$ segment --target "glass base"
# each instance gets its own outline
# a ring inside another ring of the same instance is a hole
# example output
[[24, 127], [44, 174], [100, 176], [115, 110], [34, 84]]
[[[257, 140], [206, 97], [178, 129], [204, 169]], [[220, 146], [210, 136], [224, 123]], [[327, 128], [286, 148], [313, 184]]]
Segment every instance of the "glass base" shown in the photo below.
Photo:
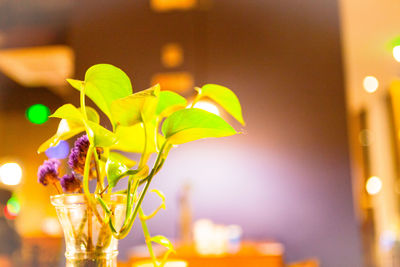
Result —
[[101, 253], [103, 254], [93, 253], [77, 253], [72, 255], [68, 255], [68, 253], [66, 253], [66, 267], [117, 267], [117, 256], [118, 252], [116, 252], [111, 254], [107, 254]]

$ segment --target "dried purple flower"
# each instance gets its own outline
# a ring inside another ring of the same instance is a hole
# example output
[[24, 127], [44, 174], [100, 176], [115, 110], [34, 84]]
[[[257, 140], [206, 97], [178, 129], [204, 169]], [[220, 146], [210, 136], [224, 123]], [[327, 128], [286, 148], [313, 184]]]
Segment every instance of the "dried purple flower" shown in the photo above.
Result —
[[56, 159], [48, 159], [50, 160], [45, 160], [43, 164], [39, 167], [38, 172], [38, 182], [39, 182], [46, 186], [49, 184], [53, 184], [59, 181], [58, 173], [58, 169], [60, 165], [60, 161]]
[[69, 156], [68, 164], [75, 172], [83, 175], [84, 171], [85, 161], [88, 149], [90, 144], [87, 135], [83, 135], [75, 141], [74, 146], [71, 150], [71, 152]]
[[81, 189], [81, 181], [74, 176], [74, 174], [66, 174], [61, 178], [60, 183], [64, 192], [68, 193], [72, 193], [79, 192]]

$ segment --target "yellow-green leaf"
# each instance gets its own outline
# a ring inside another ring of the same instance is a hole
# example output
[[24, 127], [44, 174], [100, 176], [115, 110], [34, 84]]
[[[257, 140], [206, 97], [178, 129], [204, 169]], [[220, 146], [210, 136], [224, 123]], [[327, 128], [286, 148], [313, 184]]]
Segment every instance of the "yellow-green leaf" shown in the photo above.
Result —
[[88, 120], [94, 122], [98, 124], [100, 123], [100, 119], [99, 115], [95, 109], [91, 107], [87, 106], [85, 107], [86, 111]]
[[131, 168], [136, 165], [136, 162], [133, 160], [127, 157], [120, 153], [114, 151], [110, 151], [110, 156], [108, 156], [118, 161], [125, 165], [129, 168]]
[[111, 105], [111, 111], [112, 117], [115, 123], [119, 125], [126, 126], [131, 126], [140, 122], [147, 121], [151, 120], [155, 115], [156, 110], [158, 101], [158, 97], [160, 89], [159, 84], [150, 88], [113, 101]]
[[[71, 104], [66, 104], [59, 108], [51, 117], [61, 118], [56, 134], [54, 135], [42, 144], [41, 145], [38, 150], [38, 153], [41, 153], [45, 151], [49, 148], [55, 146], [62, 140], [66, 140], [86, 130], [82, 121], [83, 117], [79, 109], [78, 109]], [[99, 115], [94, 109], [90, 107], [86, 107], [87, 116], [89, 120], [95, 123], [99, 123]]]
[[66, 140], [84, 131], [85, 129], [82, 123], [74, 121], [70, 121], [63, 119], [62, 119], [59, 124], [56, 134], [54, 135], [42, 144], [39, 146], [37, 153], [41, 153], [45, 151], [49, 148], [55, 146], [62, 140]]
[[238, 98], [233, 91], [223, 86], [214, 84], [205, 84], [199, 91], [200, 96], [208, 97], [216, 102], [238, 121], [243, 125], [246, 125], [243, 119], [241, 106]]
[[157, 107], [156, 114], [162, 117], [166, 117], [177, 110], [185, 108], [187, 105], [187, 100], [183, 97], [178, 94], [171, 91], [161, 91], [159, 97], [159, 101]]
[[195, 108], [191, 108], [189, 109], [179, 110], [170, 115], [164, 122], [162, 126], [162, 131], [165, 137], [170, 144], [180, 144], [204, 138], [230, 136], [237, 133], [231, 126], [220, 117], [218, 116], [203, 110]]
[[83, 85], [85, 88], [85, 93], [110, 119], [113, 123], [111, 116], [110, 108], [112, 101], [132, 94], [132, 86], [129, 78], [121, 69], [109, 64], [97, 64], [88, 69], [85, 75], [85, 82], [71, 79], [67, 80], [74, 88], [80, 91]]
[[114, 188], [115, 186], [118, 182], [129, 169], [128, 167], [119, 161], [119, 159], [115, 158], [111, 153], [107, 160], [106, 165], [106, 169], [108, 184], [110, 188]]
[[[145, 138], [143, 126], [141, 123], [139, 123], [129, 127], [121, 126], [117, 127], [116, 131], [116, 135], [118, 138], [117, 142], [110, 149], [117, 150], [135, 153], [142, 153], [144, 149]], [[148, 152], [151, 153], [156, 152], [155, 142], [153, 141], [148, 143]], [[155, 140], [155, 125], [154, 130], [148, 133], [150, 137], [149, 140]], [[157, 136], [158, 143], [163, 143], [164, 137], [158, 134]]]
[[94, 136], [94, 146], [99, 147], [109, 147], [116, 143], [118, 139], [117, 135], [98, 124], [90, 121], [88, 121], [88, 125], [93, 132]]
[[74, 105], [70, 104], [65, 104], [56, 110], [50, 117], [76, 121], [82, 121], [82, 114], [79, 109], [77, 109]]

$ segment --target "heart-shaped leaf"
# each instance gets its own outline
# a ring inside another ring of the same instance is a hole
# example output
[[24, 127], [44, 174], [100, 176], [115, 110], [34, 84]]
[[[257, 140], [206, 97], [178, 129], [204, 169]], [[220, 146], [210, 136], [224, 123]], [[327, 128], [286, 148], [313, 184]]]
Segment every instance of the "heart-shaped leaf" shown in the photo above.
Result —
[[110, 119], [113, 124], [110, 108], [111, 103], [115, 100], [132, 94], [132, 86], [129, 78], [121, 69], [109, 64], [97, 64], [88, 69], [85, 75], [85, 82], [71, 79], [66, 80], [75, 88], [80, 91], [84, 85], [85, 87], [85, 93]]
[[108, 184], [110, 188], [114, 188], [115, 186], [118, 182], [129, 169], [128, 167], [119, 161], [119, 159], [115, 158], [113, 154], [110, 154], [106, 163], [106, 169]]
[[[144, 149], [145, 140], [144, 129], [142, 124], [139, 123], [129, 127], [121, 126], [117, 127], [116, 131], [116, 135], [118, 139], [116, 143], [110, 149], [117, 150], [135, 153], [142, 153]], [[155, 126], [149, 127], [154, 129], [154, 130], [149, 132], [149, 140], [153, 141], [148, 143], [148, 147], [147, 149], [148, 153], [152, 153], [156, 152], [155, 141], [154, 143], [155, 138]], [[159, 134], [158, 133], [157, 138], [158, 144], [162, 144], [165, 140], [164, 137]]]
[[195, 108], [188, 109], [179, 110], [170, 115], [164, 122], [162, 126], [162, 131], [165, 137], [170, 144], [180, 144], [204, 138], [230, 136], [237, 133], [231, 126], [220, 117], [218, 116], [203, 110]]
[[220, 105], [231, 115], [238, 121], [243, 125], [246, 125], [243, 119], [241, 106], [238, 97], [229, 89], [223, 86], [214, 84], [205, 84], [199, 91], [200, 96], [208, 97], [216, 102]]
[[109, 147], [116, 143], [118, 139], [118, 137], [114, 133], [110, 131], [98, 124], [90, 121], [88, 121], [88, 124], [94, 135], [94, 146], [99, 147]]
[[159, 101], [157, 107], [156, 114], [162, 117], [166, 117], [177, 110], [185, 108], [187, 106], [187, 102], [186, 99], [178, 94], [171, 91], [161, 91], [159, 97]]
[[125, 165], [129, 168], [131, 168], [136, 165], [136, 162], [133, 160], [127, 157], [120, 153], [113, 151], [110, 152], [110, 157], [120, 162]]
[[[59, 141], [68, 139], [76, 135], [85, 130], [80, 111], [70, 103], [59, 108], [51, 117], [62, 118], [59, 124], [56, 134], [43, 143], [39, 148], [37, 152], [41, 153], [45, 151], [49, 148], [57, 145]], [[95, 123], [99, 123], [99, 115], [94, 109], [90, 107], [86, 107], [87, 116], [89, 120]]]
[[68, 120], [81, 122], [83, 117], [82, 118], [82, 114], [79, 109], [77, 109], [74, 105], [70, 104], [65, 104], [59, 108], [51, 115], [49, 117], [65, 119]]
[[140, 122], [146, 121], [150, 121], [155, 115], [156, 110], [158, 101], [158, 97], [160, 90], [159, 84], [150, 88], [116, 100], [112, 102], [111, 107], [111, 113], [114, 120], [118, 125], [127, 126], [131, 126]]
[[37, 153], [41, 153], [45, 151], [49, 148], [55, 146], [62, 140], [66, 140], [76, 135], [85, 130], [84, 126], [80, 123], [75, 121], [70, 121], [63, 119], [62, 119], [59, 124], [56, 134], [54, 135], [42, 144], [39, 146]]

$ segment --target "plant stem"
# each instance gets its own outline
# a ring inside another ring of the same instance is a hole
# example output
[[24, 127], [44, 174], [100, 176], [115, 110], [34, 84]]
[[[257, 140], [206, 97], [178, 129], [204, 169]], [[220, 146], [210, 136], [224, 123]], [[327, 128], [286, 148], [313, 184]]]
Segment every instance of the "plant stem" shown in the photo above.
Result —
[[87, 211], [88, 215], [88, 233], [87, 244], [87, 248], [89, 251], [92, 250], [93, 246], [92, 237], [92, 211], [91, 207], [88, 207]]
[[141, 193], [138, 201], [133, 211], [130, 215], [129, 218], [125, 218], [123, 225], [119, 231], [116, 230], [114, 226], [111, 218], [112, 214], [110, 210], [105, 203], [100, 197], [96, 197], [97, 200], [101, 205], [104, 210], [110, 218], [108, 222], [115, 238], [120, 239], [124, 238], [129, 232], [137, 215], [139, 208], [140, 207], [145, 195], [154, 176], [160, 168], [160, 164], [164, 162], [164, 157], [163, 153], [166, 146], [167, 146], [167, 142], [164, 142], [158, 155], [155, 163], [150, 173], [146, 179], [146, 183], [144, 188]]
[[96, 148], [95, 147], [93, 151], [94, 157], [95, 166], [97, 175], [97, 184], [96, 188], [97, 188], [96, 192], [103, 192], [103, 188], [104, 188], [102, 179], [101, 174], [99, 167], [99, 160]]
[[198, 92], [190, 107], [190, 108], [194, 108], [195, 104], [199, 101], [202, 96], [201, 95], [201, 88], [196, 87], [197, 92]]
[[157, 259], [155, 255], [152, 247], [151, 238], [146, 222], [146, 221], [144, 218], [145, 216], [143, 211], [141, 207], [139, 209], [139, 218], [141, 222], [143, 232], [145, 239], [146, 244], [148, 248], [154, 266], [158, 266]]
[[59, 195], [60, 194], [61, 194], [60, 190], [59, 189], [56, 184], [57, 183], [53, 183], [53, 185], [56, 189]]
[[148, 148], [148, 133], [147, 124], [146, 124], [143, 119], [142, 125], [143, 124], [145, 140], [144, 147], [141, 158], [140, 157], [140, 162], [138, 166], [138, 169], [142, 168], [146, 163], [149, 157]]

